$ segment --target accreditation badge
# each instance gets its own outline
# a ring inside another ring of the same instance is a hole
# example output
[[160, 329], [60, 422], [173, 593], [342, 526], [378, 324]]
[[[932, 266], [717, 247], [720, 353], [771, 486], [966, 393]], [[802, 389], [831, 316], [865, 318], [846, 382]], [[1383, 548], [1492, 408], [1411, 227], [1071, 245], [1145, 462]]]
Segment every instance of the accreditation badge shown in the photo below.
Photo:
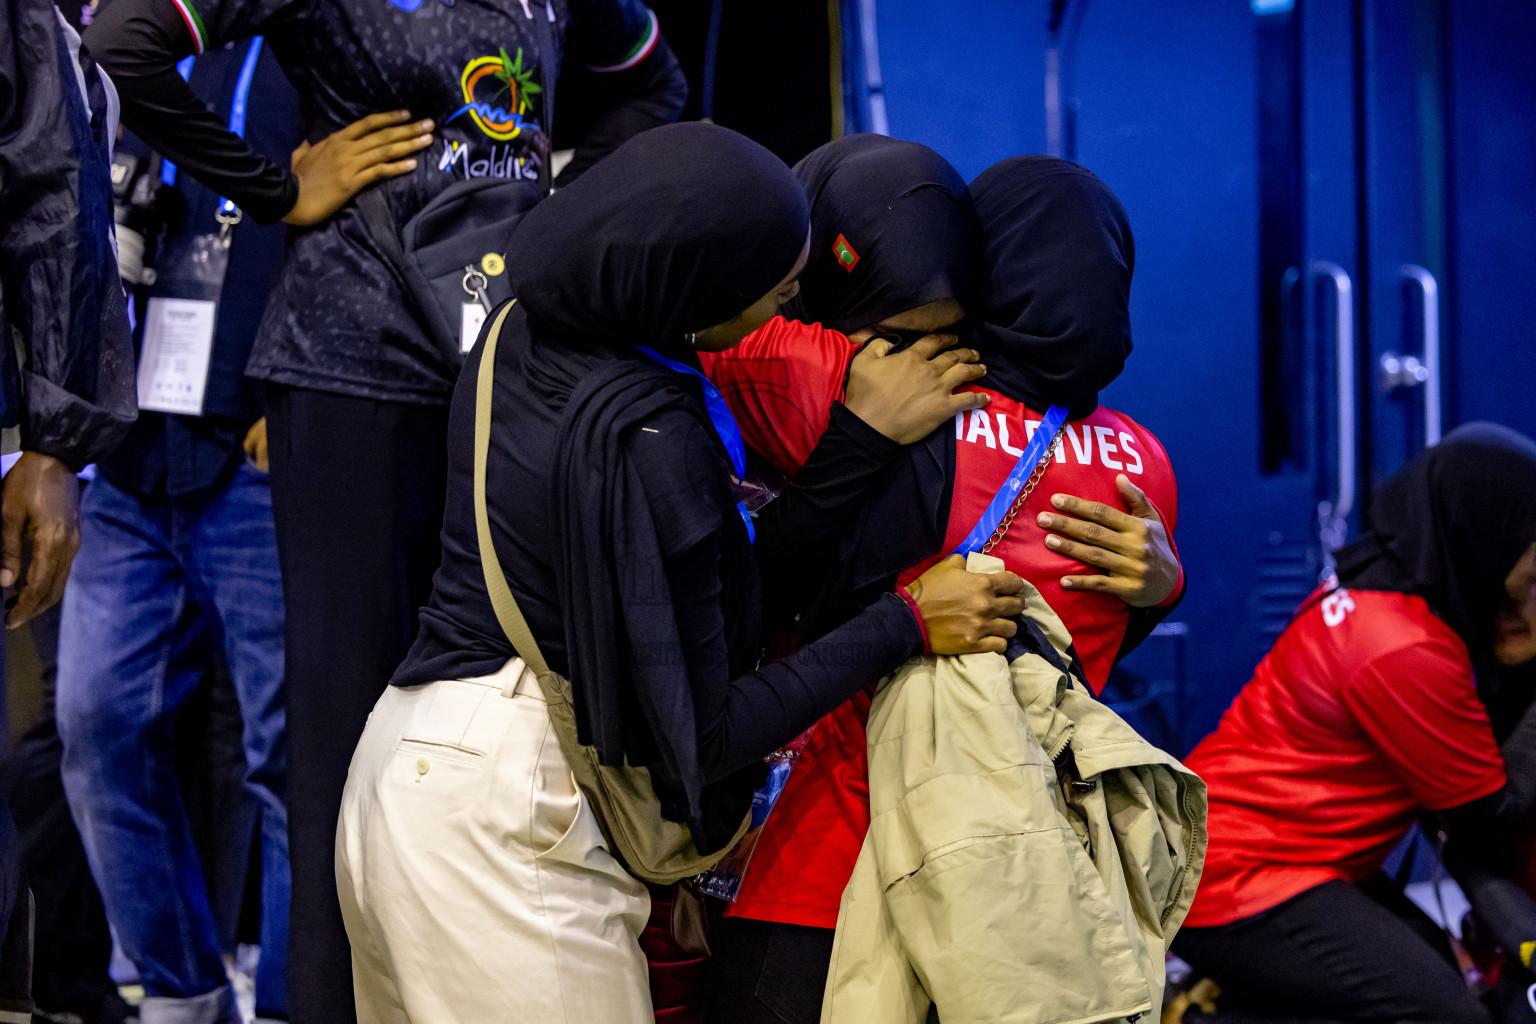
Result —
[[202, 415], [220, 297], [228, 265], [232, 224], [221, 231], [168, 240], [157, 261], [155, 286], [148, 302], [137, 378], [138, 406], [143, 410], [194, 416]]

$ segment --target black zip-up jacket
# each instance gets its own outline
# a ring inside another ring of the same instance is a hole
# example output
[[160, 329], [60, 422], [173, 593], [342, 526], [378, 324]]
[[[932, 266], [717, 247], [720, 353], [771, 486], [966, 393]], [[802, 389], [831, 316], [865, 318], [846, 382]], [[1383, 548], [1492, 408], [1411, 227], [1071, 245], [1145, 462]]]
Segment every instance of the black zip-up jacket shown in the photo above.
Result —
[[[311, 140], [381, 110], [405, 109], [436, 121], [433, 147], [417, 155], [417, 169], [380, 185], [397, 223], [404, 223], [453, 181], [490, 176], [535, 178], [540, 171], [546, 95], [569, 50], [581, 63], [618, 77], [617, 105], [589, 131], [573, 164], [579, 169], [642, 129], [675, 120], [686, 98], [686, 83], [651, 11], [639, 0], [112, 0], [86, 33], [86, 45], [119, 86], [125, 123], [158, 151], [263, 224], [282, 218], [297, 199], [297, 183], [288, 170], [257, 154], [202, 103], [174, 70], [177, 59], [252, 34], [262, 34], [303, 101]], [[459, 367], [447, 364], [392, 267], [373, 242], [354, 202], [321, 225], [290, 231], [288, 256], [257, 338], [248, 374], [276, 383], [380, 400], [446, 405]], [[548, 36], [556, 52], [540, 53], [539, 38]]]
[[136, 416], [134, 355], [113, 243], [109, 100], [111, 86], [88, 59], [76, 67], [77, 39], [49, 0], [7, 0], [0, 21], [0, 324], [0, 427], [20, 427], [20, 447], [59, 459], [76, 470], [115, 448]]

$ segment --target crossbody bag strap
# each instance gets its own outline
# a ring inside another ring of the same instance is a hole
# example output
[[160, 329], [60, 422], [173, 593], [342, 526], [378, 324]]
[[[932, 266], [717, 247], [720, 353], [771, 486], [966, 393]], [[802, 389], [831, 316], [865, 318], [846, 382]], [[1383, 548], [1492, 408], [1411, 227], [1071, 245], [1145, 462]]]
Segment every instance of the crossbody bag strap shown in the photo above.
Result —
[[501, 627], [519, 655], [541, 681], [549, 675], [549, 668], [509, 587], [494, 547], [487, 507], [487, 468], [491, 429], [494, 370], [498, 340], [506, 319], [515, 303], [515, 299], [504, 305], [490, 327], [483, 346], [477, 380], [474, 425], [473, 499], [481, 564], [489, 598]]

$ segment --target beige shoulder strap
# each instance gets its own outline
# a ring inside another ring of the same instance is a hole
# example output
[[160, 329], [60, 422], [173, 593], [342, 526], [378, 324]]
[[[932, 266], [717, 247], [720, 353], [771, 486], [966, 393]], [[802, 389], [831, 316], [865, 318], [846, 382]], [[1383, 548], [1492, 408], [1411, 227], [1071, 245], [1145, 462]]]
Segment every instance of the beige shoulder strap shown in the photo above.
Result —
[[502, 629], [526, 664], [541, 680], [549, 674], [549, 668], [508, 585], [493, 544], [488, 514], [486, 493], [488, 456], [492, 418], [492, 395], [497, 344], [506, 319], [515, 303], [515, 299], [505, 306], [493, 322], [485, 339], [477, 380], [474, 425], [474, 505], [481, 564], [490, 600]]

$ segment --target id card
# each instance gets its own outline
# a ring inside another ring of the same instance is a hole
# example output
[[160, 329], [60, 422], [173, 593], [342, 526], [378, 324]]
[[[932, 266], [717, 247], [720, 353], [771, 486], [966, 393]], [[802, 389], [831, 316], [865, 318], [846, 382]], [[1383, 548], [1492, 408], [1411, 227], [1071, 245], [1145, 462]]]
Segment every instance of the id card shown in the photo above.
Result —
[[462, 302], [461, 333], [461, 352], [467, 354], [473, 349], [487, 315], [487, 311], [479, 301]]
[[214, 339], [219, 300], [228, 265], [230, 242], [227, 234], [206, 233], [174, 240], [168, 245], [158, 261], [156, 282], [147, 306], [137, 380], [139, 407], [144, 410], [195, 416], [202, 414]]
[[213, 344], [217, 303], [209, 300], [151, 297], [148, 303], [137, 382], [138, 403], [141, 410], [201, 416]]
[[712, 868], [694, 878], [694, 885], [701, 893], [732, 903], [739, 897], [743, 880], [764, 827], [779, 798], [798, 759], [810, 739], [811, 729], [807, 731], [784, 748], [771, 754], [765, 759], [769, 767], [767, 781], [754, 794], [750, 805], [751, 817], [748, 830], [731, 850]]

